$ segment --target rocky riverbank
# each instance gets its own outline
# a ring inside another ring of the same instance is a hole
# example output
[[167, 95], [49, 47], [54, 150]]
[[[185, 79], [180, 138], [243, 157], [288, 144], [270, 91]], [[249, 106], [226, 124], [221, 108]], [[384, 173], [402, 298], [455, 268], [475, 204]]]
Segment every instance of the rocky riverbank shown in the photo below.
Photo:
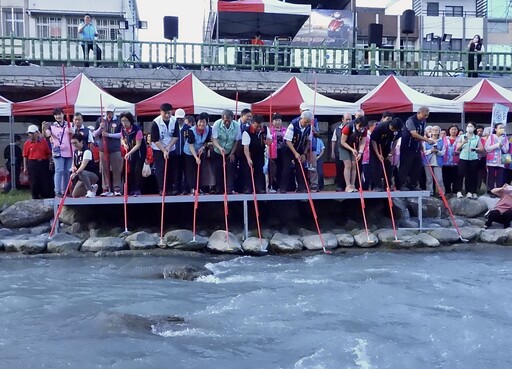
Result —
[[[318, 234], [310, 229], [293, 226], [285, 222], [274, 228], [263, 228], [261, 241], [257, 236], [257, 232], [252, 230], [249, 238], [244, 239], [240, 225], [235, 225], [227, 238], [224, 230], [207, 230], [203, 228], [195, 238], [189, 229], [168, 229], [162, 239], [154, 229], [146, 228], [125, 232], [120, 227], [99, 227], [102, 221], [97, 211], [100, 207], [66, 207], [60, 216], [61, 233], [48, 237], [54, 208], [42, 201], [34, 200], [23, 201], [15, 204], [0, 213], [0, 221], [5, 228], [0, 228], [0, 250], [6, 255], [17, 253], [30, 255], [39, 254], [116, 256], [127, 255], [170, 255], [177, 253], [245, 254], [250, 255], [285, 254], [322, 251], [322, 239], [324, 248], [335, 252], [354, 252], [371, 249], [388, 250], [416, 250], [467, 249], [461, 242], [461, 238], [448, 219], [441, 201], [435, 198], [428, 198], [423, 201], [424, 224], [428, 229], [420, 231], [412, 229], [400, 228], [395, 236], [381, 203], [375, 202], [367, 208], [369, 216], [371, 226], [368, 235], [357, 218], [352, 216], [341, 225], [328, 218], [329, 222], [319, 221], [324, 231], [321, 240]], [[475, 244], [512, 245], [512, 228], [503, 229], [497, 228], [483, 229], [484, 222], [483, 215], [497, 200], [484, 196], [476, 200], [452, 198], [450, 203], [463, 239]], [[405, 201], [394, 199], [394, 214], [400, 227], [416, 227], [417, 205], [413, 199]], [[333, 201], [329, 206], [339, 213], [340, 203]], [[328, 228], [322, 223], [331, 223]]]

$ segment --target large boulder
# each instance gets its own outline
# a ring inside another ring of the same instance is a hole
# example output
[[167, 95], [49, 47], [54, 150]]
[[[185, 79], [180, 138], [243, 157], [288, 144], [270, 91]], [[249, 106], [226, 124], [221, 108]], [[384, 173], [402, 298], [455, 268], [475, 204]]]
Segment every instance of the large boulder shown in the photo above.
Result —
[[242, 247], [244, 251], [244, 252], [256, 255], [264, 254], [268, 251], [267, 250], [269, 243], [267, 239], [262, 238], [260, 244], [260, 239], [257, 237], [250, 237], [243, 241]]
[[270, 241], [269, 248], [273, 251], [279, 253], [293, 253], [298, 252], [302, 250], [304, 246], [303, 244], [297, 237], [280, 233], [276, 233]]
[[35, 237], [28, 237], [24, 235], [16, 238], [7, 239], [3, 240], [5, 251], [12, 252], [19, 252], [25, 254], [37, 254], [41, 253], [45, 251], [47, 247], [47, 239], [45, 236]]
[[211, 275], [214, 274], [204, 266], [192, 265], [169, 265], [164, 267], [163, 273], [163, 278], [170, 278], [183, 280], [192, 281], [200, 277]]
[[[441, 216], [445, 214], [445, 207], [442, 201], [435, 197], [424, 197], [422, 200], [422, 213], [423, 217], [433, 218]], [[407, 202], [409, 211], [412, 217], [418, 217], [418, 198], [407, 198]]]
[[506, 230], [500, 229], [486, 229], [481, 232], [479, 236], [479, 239], [481, 242], [495, 244], [506, 244], [508, 241], [509, 236]]
[[414, 236], [414, 237], [418, 239], [420, 245], [424, 247], [439, 247], [441, 243], [437, 239], [426, 233], [420, 233]]
[[354, 239], [355, 243], [358, 247], [366, 248], [373, 247], [377, 246], [379, 242], [378, 238], [372, 233], [368, 233], [368, 236], [365, 230], [363, 230], [358, 233], [354, 235]]
[[142, 232], [137, 232], [126, 237], [125, 241], [131, 250], [139, 250], [150, 249], [154, 248], [158, 245], [159, 239], [156, 235], [150, 234], [146, 232], [140, 231]]
[[354, 238], [351, 234], [347, 233], [337, 233], [336, 236], [339, 248], [340, 247], [352, 247], [354, 244]]
[[478, 201], [485, 203], [487, 207], [487, 210], [491, 210], [494, 209], [499, 200], [499, 198], [492, 197], [485, 195], [484, 196], [480, 196], [478, 199]]
[[442, 229], [437, 229], [429, 231], [428, 234], [429, 234], [436, 239], [442, 244], [448, 244], [455, 243], [460, 241], [460, 238], [456, 230], [452, 228], [447, 229], [445, 228], [440, 228]]
[[[389, 246], [393, 246], [397, 244], [395, 237], [395, 232], [391, 229], [380, 229], [375, 232], [378, 239], [381, 244]], [[409, 239], [416, 234], [412, 231], [406, 230], [397, 230], [397, 239], [400, 240]]]
[[449, 200], [449, 204], [453, 213], [456, 215], [463, 216], [470, 218], [473, 218], [485, 213], [488, 209], [486, 202], [480, 199], [477, 200], [469, 199], [465, 197], [460, 199], [455, 197]]
[[15, 228], [28, 227], [41, 224], [42, 222], [46, 222], [51, 220], [53, 216], [53, 207], [45, 204], [44, 200], [23, 200], [25, 201], [20, 201], [12, 205], [0, 214], [0, 222], [5, 226], [11, 228]]
[[[395, 220], [396, 221], [403, 219], [405, 219], [408, 213], [407, 204], [405, 200], [401, 198], [392, 198], [393, 208], [393, 212]], [[388, 216], [387, 213], [386, 216]]]
[[47, 246], [47, 251], [51, 253], [69, 253], [73, 252], [78, 251], [82, 242], [81, 240], [71, 235], [64, 233], [58, 233], [49, 239]]
[[208, 239], [196, 234], [195, 241], [191, 231], [183, 229], [169, 231], [165, 234], [164, 239], [166, 246], [170, 248], [182, 250], [187, 250], [191, 251], [204, 249], [208, 243]]
[[[82, 206], [63, 206], [59, 218], [60, 222], [70, 225], [76, 222], [84, 224], [95, 218], [94, 207]], [[96, 216], [98, 215], [96, 212]]]
[[234, 234], [228, 231], [228, 239], [226, 239], [226, 231], [221, 230], [217, 230], [209, 237], [207, 247], [211, 251], [225, 253], [238, 253], [243, 251], [242, 247], [239, 241]]
[[[322, 250], [322, 243], [319, 235], [317, 233], [313, 235], [308, 235], [301, 238], [302, 242], [306, 249], [311, 250]], [[338, 245], [338, 241], [335, 235], [331, 233], [322, 233], [322, 237], [324, 244], [325, 249], [335, 249]]]
[[82, 245], [80, 249], [81, 251], [86, 252], [113, 251], [116, 251], [125, 249], [125, 242], [123, 239], [115, 237], [98, 237], [96, 238], [90, 238], [85, 241]]

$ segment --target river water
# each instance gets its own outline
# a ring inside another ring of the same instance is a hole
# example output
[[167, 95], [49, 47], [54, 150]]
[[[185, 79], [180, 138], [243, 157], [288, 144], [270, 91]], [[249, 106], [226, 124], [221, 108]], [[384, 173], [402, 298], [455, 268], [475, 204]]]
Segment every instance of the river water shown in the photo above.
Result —
[[[214, 274], [194, 282], [155, 278], [168, 262], [169, 258], [91, 258], [0, 260], [0, 368], [120, 368], [234, 368], [278, 369], [403, 368], [495, 369], [512, 367], [512, 249], [495, 248], [469, 252], [424, 254], [420, 253], [374, 253], [354, 255], [322, 255], [295, 257], [238, 257], [228, 260], [210, 259], [207, 266]], [[185, 323], [169, 322], [156, 317], [147, 327], [132, 316], [150, 317], [159, 315], [174, 315], [184, 317]]]

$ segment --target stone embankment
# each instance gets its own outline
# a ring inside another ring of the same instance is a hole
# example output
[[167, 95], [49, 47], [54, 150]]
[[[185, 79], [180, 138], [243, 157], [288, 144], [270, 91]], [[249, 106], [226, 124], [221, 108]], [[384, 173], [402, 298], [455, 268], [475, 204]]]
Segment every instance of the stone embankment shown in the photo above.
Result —
[[[53, 213], [51, 207], [38, 200], [27, 200], [15, 204], [0, 213], [0, 221], [5, 228], [0, 228], [0, 249], [3, 255], [13, 255], [7, 253], [36, 254], [92, 255], [102, 256], [115, 255], [167, 255], [198, 252], [217, 254], [246, 254], [250, 255], [291, 254], [309, 251], [322, 251], [322, 241], [317, 233], [304, 228], [290, 229], [285, 226], [273, 229], [268, 228], [262, 229], [262, 239], [257, 238], [257, 231], [252, 231], [249, 238], [244, 240], [241, 230], [227, 233], [223, 230], [201, 231], [195, 237], [189, 229], [169, 229], [161, 240], [160, 235], [149, 229], [141, 229], [131, 232], [122, 232], [122, 228], [99, 228], [95, 222], [84, 218], [84, 209], [66, 208], [61, 217], [61, 233], [48, 237]], [[420, 230], [400, 228], [396, 235], [391, 227], [372, 225], [368, 232], [355, 220], [349, 220], [342, 226], [330, 227], [322, 233], [323, 246], [334, 253], [377, 248], [381, 250], [433, 250], [462, 248], [461, 239], [474, 243], [501, 245], [512, 245], [512, 228], [503, 229], [496, 227], [484, 230], [483, 214], [498, 201], [484, 196], [477, 200], [451, 198], [450, 202], [461, 235], [454, 229], [439, 199], [431, 198], [423, 200], [423, 211], [428, 229]], [[405, 214], [414, 216], [417, 211], [412, 201], [394, 201], [394, 212], [401, 227], [417, 227], [416, 223]]]

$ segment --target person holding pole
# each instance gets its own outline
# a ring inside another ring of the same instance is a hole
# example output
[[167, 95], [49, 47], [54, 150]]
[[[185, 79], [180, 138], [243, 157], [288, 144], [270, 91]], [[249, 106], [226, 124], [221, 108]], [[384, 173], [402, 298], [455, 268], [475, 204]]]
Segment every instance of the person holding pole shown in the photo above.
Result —
[[[216, 189], [216, 193], [234, 194], [235, 170], [236, 159], [235, 155], [237, 148], [238, 142], [241, 138], [240, 124], [233, 120], [234, 115], [231, 110], [227, 109], [222, 112], [222, 117], [213, 124], [212, 131], [212, 139], [214, 147], [213, 156]], [[224, 169], [226, 173], [226, 183], [224, 183]], [[224, 165], [223, 156], [227, 156]], [[226, 191], [224, 190], [226, 184]]]
[[[265, 147], [271, 143], [272, 137], [268, 127], [263, 126], [264, 117], [261, 115], [255, 115], [249, 128], [245, 129], [242, 135], [242, 143], [245, 155], [249, 168], [246, 174], [245, 185], [245, 193], [247, 194], [251, 193], [255, 190], [258, 194], [266, 193], [265, 188], [265, 178], [263, 170], [265, 159]], [[254, 174], [254, 180], [255, 188], [253, 190], [252, 179], [252, 174]]]

